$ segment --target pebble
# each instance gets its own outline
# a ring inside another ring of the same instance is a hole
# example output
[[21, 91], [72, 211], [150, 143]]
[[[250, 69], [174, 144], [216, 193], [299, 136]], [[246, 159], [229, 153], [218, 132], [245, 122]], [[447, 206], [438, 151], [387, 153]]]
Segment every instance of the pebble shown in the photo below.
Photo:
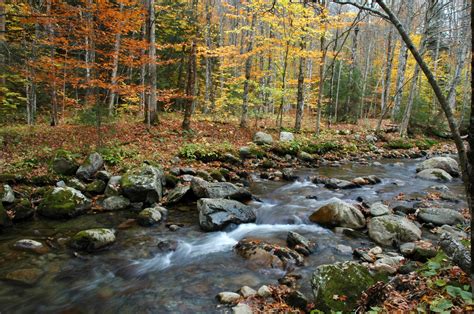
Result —
[[44, 253], [48, 251], [47, 247], [46, 247], [40, 242], [34, 240], [28, 239], [20, 239], [12, 246], [16, 249], [25, 251], [29, 251], [37, 253]]
[[222, 292], [217, 295], [217, 297], [218, 301], [223, 304], [232, 304], [237, 302], [241, 297], [239, 294], [232, 292]]
[[247, 298], [253, 296], [257, 294], [257, 291], [248, 286], [244, 286], [240, 288], [239, 293], [245, 298]]

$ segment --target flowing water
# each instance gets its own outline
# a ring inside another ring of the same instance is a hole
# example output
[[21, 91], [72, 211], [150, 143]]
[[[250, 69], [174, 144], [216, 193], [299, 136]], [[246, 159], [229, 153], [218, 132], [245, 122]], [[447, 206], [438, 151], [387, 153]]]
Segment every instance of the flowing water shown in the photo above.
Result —
[[[82, 229], [101, 227], [113, 228], [131, 216], [129, 212], [105, 213], [83, 216], [67, 221], [55, 221], [43, 219], [18, 224], [0, 235], [0, 276], [15, 269], [30, 268], [40, 269], [44, 273], [38, 282], [30, 287], [20, 286], [0, 280], [0, 313], [55, 313], [59, 312], [86, 313], [148, 312], [157, 313], [201, 313], [226, 312], [226, 308], [219, 308], [214, 296], [221, 291], [234, 291], [246, 284], [256, 289], [262, 284], [274, 284], [285, 274], [284, 270], [259, 268], [244, 260], [233, 252], [233, 247], [239, 240], [247, 237], [284, 245], [288, 231], [295, 231], [318, 243], [317, 251], [305, 260], [306, 266], [294, 269], [303, 276], [301, 289], [307, 296], [311, 296], [309, 279], [314, 268], [319, 265], [352, 259], [350, 248], [372, 246], [372, 242], [366, 236], [354, 239], [309, 222], [308, 217], [313, 211], [334, 196], [354, 203], [357, 197], [363, 197], [368, 203], [384, 200], [392, 200], [400, 193], [404, 193], [407, 199], [420, 197], [435, 183], [416, 179], [414, 175], [417, 161], [403, 161], [401, 165], [392, 160], [377, 166], [350, 164], [339, 167], [328, 167], [316, 169], [300, 169], [297, 174], [302, 178], [317, 174], [342, 179], [349, 179], [359, 176], [374, 174], [383, 179], [381, 184], [351, 190], [331, 191], [304, 179], [293, 183], [253, 180], [251, 191], [261, 200], [250, 203], [255, 210], [257, 217], [256, 223], [239, 225], [230, 230], [210, 233], [201, 232], [197, 224], [198, 216], [194, 205], [169, 208], [167, 223], [180, 223], [183, 227], [173, 233], [162, 224], [156, 227], [146, 228], [136, 226], [125, 230], [118, 230], [116, 243], [108, 249], [94, 254], [75, 255], [64, 246], [64, 239]], [[24, 238], [34, 239], [54, 246], [48, 253], [40, 255], [15, 251], [11, 247], [16, 240]], [[175, 240], [178, 246], [174, 252], [161, 252], [157, 245], [160, 241]], [[457, 178], [454, 182], [447, 184], [452, 192], [462, 195], [461, 181]], [[447, 207], [461, 208], [466, 204], [446, 203]]]

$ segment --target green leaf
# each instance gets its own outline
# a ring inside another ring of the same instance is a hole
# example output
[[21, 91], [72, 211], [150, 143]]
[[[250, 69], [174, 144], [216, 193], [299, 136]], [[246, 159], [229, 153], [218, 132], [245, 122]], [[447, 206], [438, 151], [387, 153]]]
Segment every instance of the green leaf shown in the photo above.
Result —
[[430, 308], [433, 312], [440, 313], [449, 313], [449, 311], [448, 311], [453, 305], [453, 304], [450, 300], [442, 298], [443, 299], [440, 299], [434, 300], [430, 306]]
[[435, 282], [436, 285], [440, 287], [446, 286], [447, 282], [445, 280], [441, 279], [437, 279]]

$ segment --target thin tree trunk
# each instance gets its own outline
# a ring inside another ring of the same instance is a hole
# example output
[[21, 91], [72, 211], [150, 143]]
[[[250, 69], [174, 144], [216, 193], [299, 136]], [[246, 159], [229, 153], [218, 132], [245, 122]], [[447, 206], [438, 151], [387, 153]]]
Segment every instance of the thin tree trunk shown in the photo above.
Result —
[[[302, 121], [304, 109], [304, 76], [306, 60], [305, 56], [300, 56], [299, 60], [299, 64], [297, 90], [297, 103], [295, 123], [295, 131], [298, 132], [301, 130]], [[304, 52], [306, 45], [303, 38], [300, 47], [302, 52]]]
[[336, 93], [335, 106], [333, 122], [336, 123], [337, 123], [338, 119], [338, 109], [339, 99], [340, 83], [341, 75], [343, 64], [342, 60], [340, 60], [339, 63], [338, 75], [337, 82]]
[[279, 121], [278, 125], [280, 130], [282, 128], [283, 120], [283, 112], [284, 106], [286, 102], [286, 78], [288, 63], [288, 58], [290, 41], [287, 41], [286, 44], [283, 66], [282, 81], [282, 94], [279, 111]]
[[248, 54], [245, 64], [245, 76], [243, 96], [242, 113], [240, 123], [240, 127], [247, 128], [248, 126], [248, 118], [249, 96], [249, 88], [252, 64], [252, 58], [253, 58], [251, 54], [253, 49], [254, 39], [254, 32], [256, 21], [256, 14], [253, 14], [252, 19], [249, 37], [249, 41], [246, 53]]
[[[213, 89], [212, 84], [212, 57], [206, 55], [205, 61], [205, 65], [206, 69], [205, 70], [205, 96], [203, 108], [203, 113], [207, 114], [211, 106], [210, 104], [212, 89]], [[206, 0], [206, 18], [205, 41], [208, 52], [209, 50], [210, 52], [212, 43], [211, 36], [211, 19], [210, 0]]]
[[191, 125], [191, 118], [193, 110], [193, 105], [195, 94], [196, 65], [196, 53], [197, 45], [195, 40], [193, 39], [191, 46], [190, 54], [188, 62], [187, 76], [186, 95], [186, 103], [183, 122], [182, 123], [182, 128], [185, 130], [189, 130]]
[[[115, 88], [116, 90], [116, 82], [117, 78], [119, 61], [120, 45], [121, 37], [120, 26], [119, 24], [119, 30], [118, 28], [117, 33], [115, 36], [115, 40], [113, 58], [113, 64], [111, 76], [111, 87], [109, 93], [108, 113], [111, 117], [114, 113], [114, 104], [116, 93]], [[123, 3], [120, 3], [120, 4], [119, 10], [121, 14], [123, 10]]]
[[401, 137], [406, 137], [408, 132], [408, 128], [411, 116], [413, 106], [416, 92], [417, 88], [418, 76], [420, 71], [420, 67], [416, 64], [415, 68], [413, 80], [411, 85], [410, 90], [408, 101], [406, 106], [405, 109], [399, 131]]
[[148, 37], [149, 46], [148, 50], [149, 56], [149, 76], [148, 80], [149, 96], [149, 100], [147, 116], [146, 121], [148, 126], [158, 123], [157, 106], [157, 84], [156, 51], [156, 47], [155, 43], [156, 41], [155, 32], [156, 20], [155, 13], [154, 0], [148, 0], [148, 33], [149, 39]]
[[[50, 126], [57, 126], [59, 122], [58, 119], [57, 102], [56, 79], [55, 51], [55, 49], [53, 41], [54, 37], [54, 32], [51, 20], [50, 22], [49, 20], [48, 27], [50, 50], [51, 66], [52, 74], [51, 72], [52, 77], [51, 82], [51, 117]], [[47, 0], [47, 6], [46, 11], [48, 16], [51, 16], [51, 12], [52, 0]]]
[[319, 70], [319, 78], [320, 76], [319, 82], [317, 104], [317, 113], [316, 130], [316, 134], [319, 135], [320, 133], [321, 124], [322, 106], [322, 101], [324, 90], [324, 83], [325, 71], [327, 51], [328, 47], [324, 48], [325, 40], [325, 35], [322, 35], [320, 40], [322, 53]]

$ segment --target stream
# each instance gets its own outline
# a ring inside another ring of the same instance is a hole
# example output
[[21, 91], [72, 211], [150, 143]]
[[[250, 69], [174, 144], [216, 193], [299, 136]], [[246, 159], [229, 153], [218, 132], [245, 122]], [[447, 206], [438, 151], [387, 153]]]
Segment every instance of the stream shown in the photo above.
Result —
[[[56, 221], [43, 218], [17, 224], [0, 234], [0, 274], [22, 268], [39, 269], [43, 274], [37, 283], [27, 287], [0, 280], [0, 313], [7, 313], [125, 313], [131, 312], [176, 313], [201, 313], [226, 312], [227, 308], [219, 307], [215, 297], [217, 293], [224, 291], [235, 291], [245, 284], [257, 290], [262, 284], [275, 284], [286, 272], [280, 269], [264, 269], [251, 264], [233, 252], [233, 246], [243, 238], [260, 239], [285, 246], [288, 231], [294, 231], [318, 243], [317, 251], [305, 259], [305, 266], [296, 268], [294, 272], [303, 275], [300, 291], [312, 299], [309, 281], [311, 274], [318, 265], [348, 260], [352, 260], [352, 249], [358, 247], [370, 247], [374, 245], [368, 237], [351, 238], [309, 222], [308, 216], [331, 198], [336, 197], [352, 203], [360, 196], [369, 204], [378, 201], [389, 201], [391, 207], [404, 202], [393, 199], [402, 192], [407, 200], [423, 197], [430, 188], [440, 183], [415, 179], [416, 160], [383, 160], [380, 165], [346, 164], [340, 167], [324, 167], [316, 169], [299, 169], [296, 173], [301, 179], [293, 183], [265, 180], [254, 178], [249, 190], [261, 200], [250, 202], [257, 215], [256, 223], [239, 225], [222, 232], [205, 233], [199, 229], [197, 212], [194, 205], [169, 207], [167, 220], [156, 227], [146, 228], [135, 226], [118, 230], [116, 243], [106, 250], [93, 254], [81, 254], [74, 256], [72, 251], [66, 248], [64, 239], [80, 230], [99, 227], [114, 228], [133, 215], [127, 211], [86, 215], [65, 221]], [[330, 190], [304, 179], [312, 175], [321, 175], [342, 179], [351, 179], [358, 176], [375, 175], [382, 179], [382, 183], [361, 188], [338, 191]], [[54, 245], [46, 254], [35, 254], [11, 249], [15, 241], [26, 238]], [[459, 195], [460, 203], [442, 202], [445, 208], [465, 208], [461, 181], [458, 177], [453, 182], [444, 184], [455, 194]], [[175, 251], [163, 252], [157, 244], [170, 239], [176, 247]], [[176, 231], [171, 231], [164, 225], [173, 223], [183, 226]], [[424, 236], [429, 232], [423, 229]]]

